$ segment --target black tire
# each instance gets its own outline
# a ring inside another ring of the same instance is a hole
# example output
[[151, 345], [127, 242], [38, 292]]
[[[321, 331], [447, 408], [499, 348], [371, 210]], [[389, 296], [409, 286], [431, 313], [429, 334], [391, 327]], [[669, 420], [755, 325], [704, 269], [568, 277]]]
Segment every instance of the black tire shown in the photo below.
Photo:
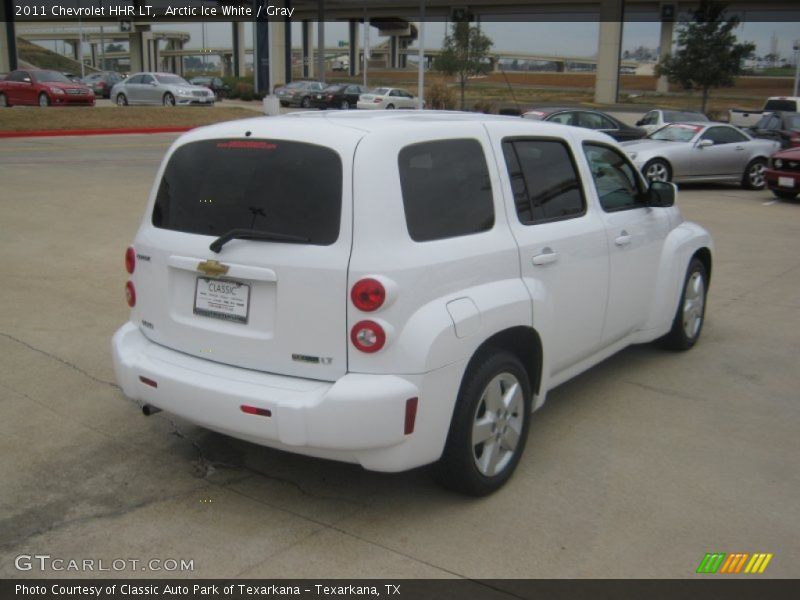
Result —
[[670, 166], [668, 162], [659, 158], [649, 160], [642, 169], [642, 172], [648, 181], [660, 181], [671, 182], [673, 174]]
[[46, 93], [43, 92], [39, 94], [38, 101], [38, 105], [41, 107], [46, 107], [50, 106], [51, 103], [49, 98]]
[[764, 174], [767, 164], [766, 158], [756, 158], [749, 162], [742, 177], [742, 187], [749, 190], [761, 190], [766, 186], [766, 182]]
[[[670, 332], [659, 340], [660, 344], [665, 348], [677, 351], [684, 351], [693, 347], [699, 338], [703, 328], [708, 286], [708, 278], [706, 266], [696, 257], [691, 260], [686, 273], [679, 303], [677, 307]], [[701, 304], [697, 306], [697, 282], [698, 278], [702, 285], [700, 296]], [[690, 325], [689, 318], [694, 319], [699, 316], [699, 320], [693, 320]]]
[[2, 93], [0, 93], [0, 108], [6, 108], [11, 106], [8, 100], [6, 95]]
[[121, 93], [116, 96], [116, 97], [115, 101], [117, 106], [128, 106], [128, 100], [125, 94]]
[[[531, 404], [531, 390], [526, 370], [515, 355], [500, 349], [489, 349], [474, 357], [470, 363], [462, 381], [444, 451], [437, 465], [437, 478], [444, 487], [469, 495], [483, 496], [494, 492], [504, 485], [512, 475], [524, 450], [530, 422]], [[484, 439], [475, 444], [475, 435]], [[492, 410], [492, 397], [498, 409]], [[497, 405], [497, 397], [502, 397], [502, 401]]]
[[310, 103], [310, 98], [307, 96], [302, 98], [300, 105], [303, 108], [310, 108], [311, 102]]
[[386, 106], [387, 111], [388, 110], [392, 110], [396, 108], [395, 107], [393, 104], [390, 104]]
[[794, 191], [776, 190], [773, 189], [772, 191], [775, 197], [784, 200], [792, 200], [796, 198], [799, 193]]
[[164, 94], [162, 102], [164, 106], [170, 107], [175, 106], [176, 103], [175, 98], [171, 93], [168, 92]]

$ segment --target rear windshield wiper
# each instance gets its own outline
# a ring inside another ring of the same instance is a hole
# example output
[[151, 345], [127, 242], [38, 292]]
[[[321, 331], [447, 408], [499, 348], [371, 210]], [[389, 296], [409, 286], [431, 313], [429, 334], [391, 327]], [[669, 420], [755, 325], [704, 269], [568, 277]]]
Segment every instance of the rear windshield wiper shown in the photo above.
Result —
[[293, 243], [309, 243], [310, 239], [305, 237], [293, 235], [242, 228], [243, 229], [234, 229], [229, 231], [218, 238], [210, 244], [209, 249], [215, 253], [219, 253], [224, 245], [228, 242], [234, 239], [260, 240]]

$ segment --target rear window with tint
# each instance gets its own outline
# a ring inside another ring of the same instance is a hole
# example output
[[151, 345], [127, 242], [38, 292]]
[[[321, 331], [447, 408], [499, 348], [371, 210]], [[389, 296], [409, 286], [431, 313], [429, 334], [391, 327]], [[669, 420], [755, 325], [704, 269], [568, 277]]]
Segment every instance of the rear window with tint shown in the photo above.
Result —
[[786, 111], [793, 112], [797, 111], [797, 103], [795, 100], [783, 99], [773, 99], [767, 101], [764, 107], [764, 111]]
[[195, 234], [219, 236], [233, 229], [254, 229], [266, 232], [308, 238], [310, 245], [328, 245], [334, 243], [339, 236], [342, 189], [342, 164], [339, 155], [329, 148], [300, 142], [262, 140], [249, 138], [204, 140], [184, 145], [177, 149], [169, 160], [157, 194], [152, 219], [154, 227]]
[[400, 151], [398, 160], [406, 221], [410, 237], [415, 241], [420, 242], [468, 235], [491, 229], [494, 223], [493, 199], [489, 174], [481, 143], [472, 139], [455, 139], [421, 143], [405, 147]]

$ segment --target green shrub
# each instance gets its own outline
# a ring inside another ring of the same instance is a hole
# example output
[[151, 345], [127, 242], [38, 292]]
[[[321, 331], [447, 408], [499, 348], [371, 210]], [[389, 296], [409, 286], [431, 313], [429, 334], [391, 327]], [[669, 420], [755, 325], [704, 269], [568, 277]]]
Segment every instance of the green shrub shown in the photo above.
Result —
[[457, 104], [456, 92], [445, 84], [440, 82], [436, 82], [427, 87], [425, 96], [426, 108], [438, 110], [453, 110]]
[[486, 114], [492, 114], [494, 111], [494, 105], [492, 102], [484, 100], [479, 100], [474, 104], [473, 109], [474, 112], [478, 112]]
[[232, 97], [237, 98], [246, 101], [250, 101], [254, 99], [254, 88], [253, 84], [245, 82], [239, 82], [233, 90]]

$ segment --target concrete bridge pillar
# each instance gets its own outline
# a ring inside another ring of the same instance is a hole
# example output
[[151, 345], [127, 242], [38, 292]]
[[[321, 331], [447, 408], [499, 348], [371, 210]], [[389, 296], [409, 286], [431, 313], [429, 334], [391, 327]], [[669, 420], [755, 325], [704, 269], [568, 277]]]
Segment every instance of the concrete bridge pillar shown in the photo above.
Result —
[[245, 22], [232, 22], [232, 29], [233, 50], [232, 63], [232, 74], [236, 77], [245, 77], [246, 67], [244, 30]]
[[358, 21], [354, 20], [349, 20], [349, 76], [357, 76], [360, 72], [360, 66], [359, 61], [360, 55], [358, 29]]
[[144, 70], [145, 60], [144, 55], [145, 45], [143, 37], [143, 32], [139, 30], [135, 30], [130, 33], [129, 40], [129, 45], [130, 65], [129, 69], [131, 73], [139, 72]]
[[302, 49], [301, 53], [302, 69], [302, 77], [310, 79], [314, 77], [314, 54], [313, 31], [313, 23], [309, 20], [304, 20], [302, 24]]
[[0, 0], [0, 13], [3, 17], [3, 21], [0, 25], [0, 72], [8, 72], [14, 70], [18, 67], [17, 61], [16, 38], [14, 19], [14, 5], [12, 0]]
[[612, 104], [617, 103], [619, 88], [619, 72], [623, 22], [623, 0], [601, 0], [597, 67], [595, 81], [595, 103]]
[[[660, 34], [660, 47], [659, 60], [667, 54], [671, 52], [674, 26], [674, 22], [671, 20], [662, 20]], [[657, 82], [656, 90], [661, 93], [669, 92], [669, 83], [666, 76], [660, 76]]]

